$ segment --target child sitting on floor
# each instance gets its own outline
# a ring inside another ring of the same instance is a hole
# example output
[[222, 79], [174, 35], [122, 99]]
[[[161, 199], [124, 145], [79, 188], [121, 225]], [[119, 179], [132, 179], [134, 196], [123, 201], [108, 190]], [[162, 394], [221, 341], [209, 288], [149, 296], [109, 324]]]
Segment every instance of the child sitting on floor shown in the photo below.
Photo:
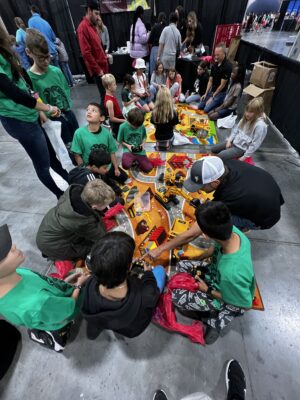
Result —
[[193, 261], [185, 260], [179, 262], [176, 268], [178, 272], [183, 272], [194, 274], [196, 269], [201, 270], [201, 277], [198, 291], [192, 292], [182, 289], [172, 290], [172, 300], [175, 306], [182, 310], [198, 314], [197, 318], [205, 317], [204, 313], [208, 313], [206, 322], [207, 326], [205, 337], [206, 344], [212, 344], [218, 337], [221, 330], [237, 316], [243, 314], [245, 309], [251, 308], [255, 289], [255, 281], [251, 255], [250, 243], [247, 237], [232, 224], [230, 211], [223, 202], [212, 201], [199, 206], [195, 212], [197, 223], [204, 238], [215, 241], [215, 245], [210, 248], [202, 255], [201, 259], [211, 257], [211, 263], [204, 261]]
[[105, 118], [102, 114], [101, 107], [98, 103], [90, 103], [87, 108], [86, 117], [88, 124], [76, 130], [71, 146], [71, 150], [74, 154], [77, 165], [86, 164], [87, 166], [90, 153], [93, 148], [102, 148], [110, 154], [112, 164], [108, 172], [108, 176], [113, 179], [122, 184], [126, 181], [128, 177], [126, 173], [118, 167], [117, 159], [115, 154], [118, 149], [117, 144], [110, 131], [109, 131], [101, 125]]
[[147, 77], [146, 76], [144, 72], [146, 68], [145, 62], [142, 58], [138, 58], [137, 60], [136, 58], [134, 69], [135, 67], [136, 71], [133, 75], [133, 77], [135, 81], [135, 93], [139, 98], [138, 104], [140, 105], [145, 112], [148, 112], [153, 109], [154, 105], [151, 99], [151, 95], [148, 89]]
[[156, 149], [161, 151], [165, 151], [170, 149], [174, 138], [174, 128], [179, 122], [177, 113], [174, 106], [170, 92], [168, 88], [162, 86], [159, 90], [157, 96], [154, 109], [151, 118], [151, 123], [156, 127], [155, 135], [156, 141]]
[[128, 113], [131, 109], [138, 107], [137, 106], [137, 102], [139, 101], [139, 97], [134, 94], [135, 88], [135, 81], [133, 77], [129, 74], [126, 74], [124, 78], [123, 84], [123, 88], [121, 94], [121, 96], [123, 104], [123, 114], [126, 118]]
[[112, 206], [118, 203], [124, 204], [124, 200], [120, 197], [122, 194], [122, 190], [113, 180], [109, 178], [108, 173], [111, 160], [110, 156], [108, 152], [101, 148], [96, 148], [91, 151], [89, 156], [89, 160], [87, 166], [81, 165], [76, 167], [69, 172], [69, 185], [74, 184], [79, 184], [84, 186], [90, 181], [97, 179], [101, 179], [109, 186], [110, 186], [118, 197], [109, 205]]
[[130, 110], [127, 117], [127, 121], [123, 123], [120, 127], [118, 136], [118, 140], [123, 146], [122, 167], [125, 169], [129, 169], [135, 161], [137, 162], [139, 167], [142, 171], [147, 173], [152, 170], [153, 167], [151, 162], [148, 158], [144, 149], [144, 146], [146, 138], [146, 130], [143, 124], [144, 122], [144, 112], [141, 110], [136, 108], [131, 110]]
[[245, 77], [245, 70], [242, 66], [237, 66], [233, 68], [231, 75], [231, 81], [226, 94], [223, 104], [208, 113], [208, 118], [215, 121], [219, 118], [223, 118], [231, 114], [236, 111], [238, 104], [239, 98], [240, 98]]
[[115, 77], [111, 74], [106, 74], [102, 76], [102, 82], [106, 92], [104, 99], [104, 105], [108, 114], [112, 130], [114, 137], [117, 137], [118, 133], [119, 127], [125, 120], [123, 116], [117, 99], [115, 95], [117, 87]]
[[[26, 51], [28, 55], [34, 62], [31, 68], [27, 71], [32, 83], [33, 90], [37, 92], [42, 101], [58, 107], [61, 111], [61, 115], [57, 117], [52, 117], [49, 119], [61, 122], [61, 133], [62, 139], [66, 145], [70, 146], [74, 135], [75, 130], [79, 127], [75, 115], [72, 111], [72, 101], [70, 95], [70, 89], [64, 75], [60, 69], [50, 64], [51, 59], [47, 42], [41, 33], [34, 29], [26, 29]], [[42, 114], [43, 121], [46, 120], [45, 114]]]
[[89, 182], [84, 186], [75, 184], [70, 186], [61, 197], [56, 206], [49, 210], [41, 222], [37, 235], [36, 242], [39, 249], [44, 255], [53, 260], [71, 260], [84, 259], [90, 251], [93, 244], [103, 236], [106, 231], [105, 226], [102, 220], [103, 212], [106, 208], [115, 198], [113, 190], [100, 179], [96, 179]]
[[205, 61], [201, 61], [197, 68], [197, 75], [196, 79], [194, 83], [193, 89], [190, 94], [189, 91], [186, 93], [185, 98], [186, 103], [189, 104], [193, 102], [197, 103], [201, 102], [200, 101], [201, 96], [205, 93], [209, 77], [208, 70], [207, 72], [208, 67], [208, 63]]
[[162, 85], [166, 85], [166, 79], [167, 79], [163, 64], [160, 62], [158, 62], [151, 76], [150, 85], [150, 90], [152, 101], [155, 101], [157, 93], [159, 89]]
[[259, 148], [267, 133], [267, 125], [265, 121], [264, 106], [263, 98], [261, 97], [250, 100], [246, 107], [244, 114], [240, 122], [232, 128], [231, 134], [225, 142], [215, 145], [211, 147], [211, 152], [218, 155], [222, 160], [239, 158], [239, 160], [243, 161], [247, 158], [252, 156], [255, 151]]
[[83, 316], [87, 321], [87, 337], [92, 340], [96, 339], [103, 329], [108, 329], [130, 338], [140, 335], [147, 327], [151, 321], [152, 315], [165, 284], [165, 271], [162, 266], [158, 266], [153, 269], [144, 263], [145, 272], [141, 278], [129, 274], [131, 267], [135, 244], [134, 240], [128, 235], [122, 232], [113, 232], [105, 235], [98, 243], [93, 246], [88, 267], [92, 274], [85, 287], [85, 297], [82, 309]]
[[182, 80], [181, 75], [177, 72], [175, 68], [172, 68], [168, 70], [167, 80], [166, 83], [167, 88], [169, 89], [174, 103], [178, 103], [181, 94], [182, 88]]
[[22, 268], [18, 268], [25, 260], [24, 254], [12, 244], [12, 240], [7, 225], [0, 226], [0, 314], [8, 321], [15, 325], [22, 325], [27, 327], [29, 336], [32, 340], [58, 352], [62, 351], [69, 337], [70, 328], [72, 321], [78, 313], [82, 301], [81, 288], [87, 278], [86, 274], [76, 278], [76, 284], [75, 286], [60, 280], [39, 274], [28, 269]]

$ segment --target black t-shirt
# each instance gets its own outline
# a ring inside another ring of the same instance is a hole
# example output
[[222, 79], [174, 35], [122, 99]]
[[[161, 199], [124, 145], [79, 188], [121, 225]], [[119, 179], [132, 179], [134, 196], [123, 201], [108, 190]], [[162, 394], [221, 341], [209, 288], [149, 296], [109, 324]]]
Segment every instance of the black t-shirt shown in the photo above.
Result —
[[194, 83], [194, 89], [193, 91], [201, 96], [204, 95], [205, 91], [206, 91], [207, 85], [209, 78], [209, 76], [207, 72], [206, 72], [199, 76], [198, 75]]
[[214, 200], [224, 202], [229, 208], [233, 215], [248, 219], [255, 223], [255, 225], [264, 229], [268, 229], [277, 223], [280, 219], [281, 207], [284, 203], [280, 188], [272, 176], [266, 171], [262, 169], [237, 160], [225, 161], [225, 165], [229, 168], [229, 173], [223, 183], [215, 190]]
[[162, 23], [156, 23], [153, 27], [150, 34], [148, 42], [150, 44], [153, 46], [159, 46], [159, 42], [160, 36], [162, 32], [166, 25]]
[[179, 123], [178, 116], [176, 112], [174, 112], [174, 116], [173, 117], [169, 122], [165, 123], [155, 123], [153, 119], [153, 115], [151, 118], [151, 122], [155, 125], [156, 130], [155, 132], [155, 136], [156, 140], [160, 141], [165, 140], [169, 140], [173, 138], [174, 134], [173, 129], [174, 131], [174, 126], [178, 124]]
[[192, 42], [191, 43], [192, 46], [196, 48], [198, 46], [203, 43], [203, 29], [201, 23], [198, 22], [195, 32], [194, 38]]
[[232, 70], [232, 64], [225, 58], [221, 64], [219, 66], [217, 63], [213, 64], [212, 68], [211, 69], [211, 75], [210, 75], [213, 79], [212, 88], [212, 92], [215, 92], [217, 88], [218, 88], [220, 84], [222, 79], [227, 80], [227, 82], [221, 92], [226, 92], [229, 82], [230, 77]]

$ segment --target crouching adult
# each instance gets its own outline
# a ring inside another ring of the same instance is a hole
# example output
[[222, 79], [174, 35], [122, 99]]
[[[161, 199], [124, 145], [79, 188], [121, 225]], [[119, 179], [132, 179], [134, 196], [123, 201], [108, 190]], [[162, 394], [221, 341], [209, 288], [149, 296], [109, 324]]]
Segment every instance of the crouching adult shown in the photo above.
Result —
[[[184, 289], [172, 289], [172, 298], [173, 304], [192, 318], [204, 319], [206, 326], [205, 340], [207, 344], [211, 344], [218, 338], [220, 331], [232, 321], [235, 317], [243, 314], [245, 309], [251, 308], [255, 289], [255, 282], [251, 254], [251, 248], [249, 240], [240, 230], [233, 226], [230, 212], [227, 206], [221, 202], [209, 202], [198, 207], [195, 213], [197, 222], [187, 231], [168, 242], [163, 244], [148, 254], [153, 258], [157, 258], [164, 250], [170, 250], [192, 241], [200, 235], [215, 242], [214, 246], [207, 249], [200, 259], [196, 261], [183, 260], [178, 263], [177, 272], [184, 272], [195, 275], [197, 270], [201, 272], [201, 277], [199, 281], [198, 290], [192, 291]], [[211, 261], [203, 261], [209, 257], [211, 257]]]
[[50, 259], [57, 260], [75, 260], [86, 257], [94, 243], [98, 241], [106, 232], [104, 224], [102, 220], [103, 214], [103, 210], [114, 200], [115, 196], [114, 191], [101, 180], [96, 179], [89, 182], [84, 186], [80, 185], [71, 185], [61, 197], [55, 207], [49, 210], [43, 219], [39, 228], [36, 239], [37, 245], [41, 252]]

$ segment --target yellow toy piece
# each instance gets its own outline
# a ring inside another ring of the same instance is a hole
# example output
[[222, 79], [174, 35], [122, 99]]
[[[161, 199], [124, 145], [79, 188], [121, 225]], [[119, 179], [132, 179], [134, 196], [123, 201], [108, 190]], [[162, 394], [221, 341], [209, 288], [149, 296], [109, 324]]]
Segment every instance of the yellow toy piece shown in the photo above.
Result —
[[188, 230], [190, 226], [190, 224], [186, 221], [179, 218], [176, 218], [173, 223], [171, 230], [169, 232], [169, 236], [168, 234], [169, 240], [170, 240], [174, 238], [180, 234]]

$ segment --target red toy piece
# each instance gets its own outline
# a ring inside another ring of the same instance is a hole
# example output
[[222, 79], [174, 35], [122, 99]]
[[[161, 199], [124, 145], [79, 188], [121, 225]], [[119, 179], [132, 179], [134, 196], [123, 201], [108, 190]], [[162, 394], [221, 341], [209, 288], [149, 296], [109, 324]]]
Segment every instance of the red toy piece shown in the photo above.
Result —
[[55, 273], [49, 274], [49, 276], [62, 280], [63, 280], [74, 267], [73, 263], [69, 260], [63, 260], [65, 261], [59, 260], [58, 260], [54, 262], [54, 266], [55, 266], [57, 272]]

